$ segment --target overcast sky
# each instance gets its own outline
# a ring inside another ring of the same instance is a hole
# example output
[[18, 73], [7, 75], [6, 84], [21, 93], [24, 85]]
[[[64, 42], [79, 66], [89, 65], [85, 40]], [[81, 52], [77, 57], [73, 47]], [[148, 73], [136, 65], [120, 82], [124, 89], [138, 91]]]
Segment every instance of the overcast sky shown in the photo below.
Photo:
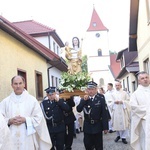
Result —
[[129, 31], [129, 18], [130, 0], [0, 0], [0, 14], [8, 20], [14, 22], [33, 19], [34, 20], [50, 27], [56, 29], [57, 34], [59, 35], [63, 42], [71, 40], [73, 36], [78, 36], [79, 38], [83, 38], [87, 29], [89, 26], [91, 17], [93, 10], [93, 4], [95, 8], [104, 25], [109, 29], [109, 44], [110, 50], [115, 51], [119, 51], [123, 49], [128, 47]]

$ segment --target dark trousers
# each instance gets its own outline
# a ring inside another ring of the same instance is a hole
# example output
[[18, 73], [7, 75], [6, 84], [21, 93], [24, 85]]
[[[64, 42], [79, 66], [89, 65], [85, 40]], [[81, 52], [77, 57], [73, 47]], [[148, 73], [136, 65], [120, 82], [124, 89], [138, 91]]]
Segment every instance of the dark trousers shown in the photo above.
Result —
[[61, 132], [59, 133], [50, 133], [51, 140], [52, 142], [52, 146], [51, 150], [55, 150], [56, 147], [56, 150], [63, 150], [64, 146], [64, 140], [65, 132]]
[[71, 150], [72, 148], [73, 139], [74, 133], [74, 122], [71, 123], [66, 125], [66, 129], [65, 138], [65, 146], [64, 150]]
[[103, 145], [102, 132], [101, 132], [94, 134], [90, 134], [84, 133], [84, 145], [86, 150], [93, 150], [95, 147], [95, 150], [103, 150]]

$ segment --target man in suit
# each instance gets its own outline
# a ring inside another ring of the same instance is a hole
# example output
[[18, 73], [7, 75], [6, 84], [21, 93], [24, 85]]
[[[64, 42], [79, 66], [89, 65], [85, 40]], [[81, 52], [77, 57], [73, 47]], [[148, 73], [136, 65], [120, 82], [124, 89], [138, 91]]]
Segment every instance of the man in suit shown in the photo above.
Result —
[[42, 104], [41, 102], [41, 107], [43, 111], [43, 113], [45, 117], [47, 125], [50, 135], [52, 142], [52, 146], [51, 150], [55, 150], [56, 147], [56, 150], [63, 150], [64, 148], [65, 127], [64, 116], [63, 111], [69, 111], [69, 106], [65, 103], [63, 99], [60, 99], [58, 93], [57, 95], [57, 91], [56, 87], [50, 87], [46, 89], [46, 93], [47, 93], [48, 100], [43, 100]]
[[84, 135], [84, 145], [86, 150], [92, 150], [94, 147], [95, 149], [96, 150], [103, 150], [103, 139], [102, 134], [103, 136], [103, 130], [105, 134], [108, 132], [108, 122], [110, 118], [109, 119], [109, 114], [107, 106], [104, 95], [98, 93], [97, 90], [97, 85], [95, 82], [91, 81], [87, 83], [87, 95], [85, 95], [83, 99], [82, 99], [77, 107], [77, 111], [80, 112], [83, 110], [84, 112], [84, 125], [83, 129]]

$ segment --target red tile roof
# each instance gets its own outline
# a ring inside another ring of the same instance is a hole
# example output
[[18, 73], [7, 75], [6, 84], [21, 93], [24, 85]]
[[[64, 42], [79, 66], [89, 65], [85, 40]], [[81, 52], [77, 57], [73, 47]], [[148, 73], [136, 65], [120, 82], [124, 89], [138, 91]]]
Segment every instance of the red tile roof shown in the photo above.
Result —
[[110, 54], [110, 69], [114, 77], [115, 78], [116, 78], [121, 70], [120, 63], [119, 61], [116, 61], [117, 54]]
[[32, 36], [33, 37], [49, 36], [48, 35], [52, 36], [60, 47], [64, 47], [64, 43], [63, 42], [56, 32], [55, 29], [53, 29], [40, 23], [33, 20], [26, 20], [28, 21], [13, 22], [14, 25], [26, 33]]
[[95, 9], [94, 7], [93, 9], [93, 13], [91, 19], [90, 25], [88, 29], [86, 30], [89, 31], [99, 31], [108, 30], [103, 24], [100, 18]]
[[44, 33], [51, 32], [55, 30], [51, 28], [35, 21], [33, 20], [26, 20], [28, 21], [13, 22], [13, 24], [28, 34]]

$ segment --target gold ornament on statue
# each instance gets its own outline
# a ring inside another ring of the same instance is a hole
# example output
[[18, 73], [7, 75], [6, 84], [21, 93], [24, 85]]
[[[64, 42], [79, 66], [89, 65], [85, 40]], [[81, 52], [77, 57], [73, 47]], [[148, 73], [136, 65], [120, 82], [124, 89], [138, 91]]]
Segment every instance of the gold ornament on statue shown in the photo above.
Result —
[[82, 64], [82, 50], [80, 46], [80, 42], [78, 38], [79, 37], [73, 37], [72, 42], [73, 48], [69, 47], [69, 45], [67, 41], [65, 44], [65, 57], [67, 58], [68, 62], [68, 73], [72, 74], [76, 74], [80, 72], [82, 72], [81, 66]]

